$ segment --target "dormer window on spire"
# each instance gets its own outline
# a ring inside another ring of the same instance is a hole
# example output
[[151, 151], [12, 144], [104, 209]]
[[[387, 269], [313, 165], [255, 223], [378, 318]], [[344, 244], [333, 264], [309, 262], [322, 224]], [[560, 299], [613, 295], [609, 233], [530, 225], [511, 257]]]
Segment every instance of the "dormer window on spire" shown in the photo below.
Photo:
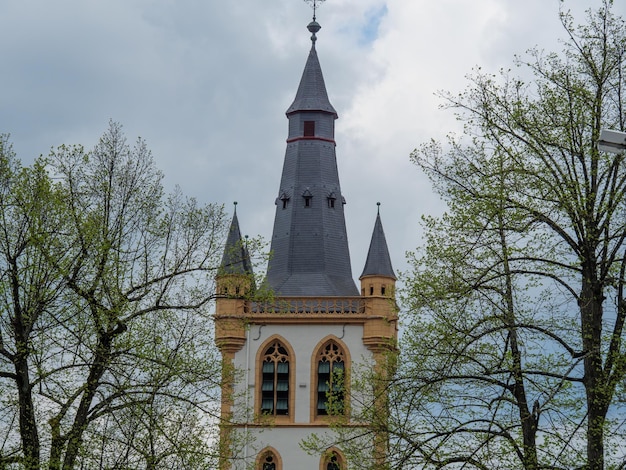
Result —
[[286, 209], [288, 205], [288, 202], [290, 198], [286, 191], [282, 190], [279, 196], [279, 197], [276, 202], [278, 205], [278, 201], [281, 201], [282, 207], [282, 209]]
[[327, 196], [328, 206], [330, 208], [335, 208], [336, 194], [333, 192], [332, 192]]
[[302, 195], [304, 199], [304, 207], [311, 207], [312, 201], [313, 196], [309, 189], [307, 188], [303, 193]]

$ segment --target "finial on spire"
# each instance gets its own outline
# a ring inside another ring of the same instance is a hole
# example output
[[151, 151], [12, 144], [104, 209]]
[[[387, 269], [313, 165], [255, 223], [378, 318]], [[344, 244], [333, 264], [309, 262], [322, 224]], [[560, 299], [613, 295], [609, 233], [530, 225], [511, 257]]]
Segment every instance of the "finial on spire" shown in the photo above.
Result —
[[236, 201], [233, 202], [234, 206], [234, 211], [236, 214], [236, 210], [238, 202]]
[[319, 6], [319, 4], [323, 3], [326, 0], [304, 0], [305, 2], [310, 3], [313, 9], [313, 22], [317, 21], [316, 20], [316, 11]]
[[377, 207], [378, 205], [377, 210], [378, 215], [380, 212], [380, 207], [381, 203], [379, 202], [377, 202]]
[[303, 0], [308, 3], [312, 5], [313, 11], [313, 20], [306, 28], [312, 33], [311, 40], [314, 46], [317, 39], [315, 34], [322, 28], [316, 20], [316, 11], [320, 4], [326, 0]]

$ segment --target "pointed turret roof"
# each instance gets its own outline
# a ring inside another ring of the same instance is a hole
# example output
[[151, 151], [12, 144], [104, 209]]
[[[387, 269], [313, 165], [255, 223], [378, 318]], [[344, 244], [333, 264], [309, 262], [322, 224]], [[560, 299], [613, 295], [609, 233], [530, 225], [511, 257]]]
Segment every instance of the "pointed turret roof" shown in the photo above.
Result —
[[236, 211], [236, 202], [235, 208], [223, 254], [220, 273], [225, 274], [241, 274], [248, 275], [253, 273], [253, 270], [248, 251], [242, 238]]
[[337, 113], [329, 100], [321, 68], [315, 47], [316, 39], [316, 34], [321, 27], [315, 20], [307, 26], [311, 34], [312, 45], [294, 101], [285, 113], [288, 115], [300, 111], [319, 111], [331, 113], [337, 118]]
[[396, 279], [393, 269], [380, 216], [380, 210], [378, 210], [374, 228], [365, 265], [363, 272], [360, 277], [369, 276], [384, 276]]

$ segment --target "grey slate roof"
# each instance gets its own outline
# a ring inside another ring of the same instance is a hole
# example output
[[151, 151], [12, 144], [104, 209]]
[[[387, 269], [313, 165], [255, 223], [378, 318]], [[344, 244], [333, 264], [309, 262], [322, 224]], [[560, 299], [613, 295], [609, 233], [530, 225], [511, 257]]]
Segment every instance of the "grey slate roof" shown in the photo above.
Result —
[[[289, 131], [281, 181], [277, 192], [275, 221], [271, 243], [271, 252], [266, 281], [267, 285], [279, 295], [312, 297], [331, 296], [358, 296], [359, 292], [352, 277], [344, 213], [344, 199], [340, 188], [335, 151], [334, 124], [337, 114], [329, 101], [317, 55], [313, 43], [295, 99], [288, 111]], [[314, 122], [315, 134], [304, 136], [304, 124]]]
[[337, 112], [329, 101], [321, 68], [315, 47], [315, 42], [313, 42], [305, 67], [294, 101], [285, 113], [288, 115], [300, 111], [321, 111], [331, 113], [337, 116]]
[[390, 277], [396, 279], [393, 269], [380, 216], [378, 212], [376, 219], [367, 257], [363, 272], [359, 278], [366, 276], [373, 275]]
[[253, 270], [248, 251], [242, 238], [238, 221], [237, 215], [235, 210], [231, 223], [222, 259], [220, 274], [252, 274]]

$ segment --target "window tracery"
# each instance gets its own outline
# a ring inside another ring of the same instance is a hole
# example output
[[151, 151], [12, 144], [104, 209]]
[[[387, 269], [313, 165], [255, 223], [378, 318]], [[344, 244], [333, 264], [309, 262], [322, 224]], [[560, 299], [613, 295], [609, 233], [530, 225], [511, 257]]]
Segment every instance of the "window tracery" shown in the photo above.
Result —
[[255, 467], [258, 470], [282, 470], [282, 463], [280, 457], [277, 453], [273, 448], [267, 448], [260, 453], [257, 459], [257, 463]]
[[333, 341], [330, 341], [321, 349], [318, 355], [317, 366], [317, 401], [316, 410], [318, 415], [341, 414], [344, 409], [345, 371], [345, 356], [341, 347]]
[[323, 456], [321, 462], [320, 470], [345, 470], [346, 468], [345, 460], [343, 456], [340, 451], [335, 448], [331, 450], [327, 450]]
[[261, 413], [277, 416], [289, 414], [289, 354], [286, 348], [277, 339], [266, 349], [262, 358], [261, 371], [262, 376], [261, 389]]

